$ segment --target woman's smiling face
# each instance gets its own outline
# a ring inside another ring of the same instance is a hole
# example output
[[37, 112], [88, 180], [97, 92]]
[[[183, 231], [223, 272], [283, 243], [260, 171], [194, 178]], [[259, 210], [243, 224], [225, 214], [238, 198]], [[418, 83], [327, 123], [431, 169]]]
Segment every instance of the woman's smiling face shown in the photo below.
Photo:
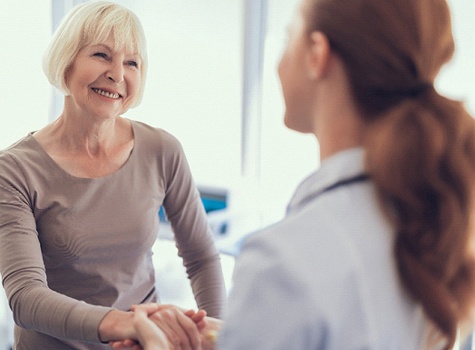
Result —
[[106, 118], [116, 117], [126, 112], [134, 102], [139, 92], [141, 85], [141, 67], [140, 56], [136, 53], [128, 51], [124, 49], [116, 51], [113, 40], [109, 40], [103, 43], [88, 45], [81, 49], [66, 74], [66, 81], [73, 104], [79, 113]]

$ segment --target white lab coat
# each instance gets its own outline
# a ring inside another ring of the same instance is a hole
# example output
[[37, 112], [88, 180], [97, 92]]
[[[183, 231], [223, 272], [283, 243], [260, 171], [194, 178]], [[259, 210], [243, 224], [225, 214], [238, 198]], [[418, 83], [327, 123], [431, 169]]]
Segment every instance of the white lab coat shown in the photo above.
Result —
[[422, 308], [411, 300], [400, 284], [393, 254], [393, 230], [379, 209], [373, 184], [370, 180], [351, 182], [322, 193], [324, 189], [346, 179], [363, 174], [364, 151], [360, 148], [343, 151], [322, 162], [320, 169], [307, 178], [298, 188], [289, 205], [288, 214], [284, 220], [252, 235], [246, 240], [237, 261], [223, 329], [219, 336], [218, 349], [230, 349], [335, 350], [358, 349], [405, 350], [420, 349], [427, 333]]

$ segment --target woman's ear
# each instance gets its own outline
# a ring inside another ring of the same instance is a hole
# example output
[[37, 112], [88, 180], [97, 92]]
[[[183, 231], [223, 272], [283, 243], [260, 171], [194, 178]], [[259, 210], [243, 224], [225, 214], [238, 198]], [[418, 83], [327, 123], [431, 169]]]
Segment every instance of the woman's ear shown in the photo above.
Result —
[[309, 77], [313, 80], [321, 78], [325, 75], [327, 71], [329, 66], [330, 56], [331, 50], [328, 38], [325, 34], [319, 31], [315, 31], [310, 34], [310, 48], [308, 58], [308, 63]]

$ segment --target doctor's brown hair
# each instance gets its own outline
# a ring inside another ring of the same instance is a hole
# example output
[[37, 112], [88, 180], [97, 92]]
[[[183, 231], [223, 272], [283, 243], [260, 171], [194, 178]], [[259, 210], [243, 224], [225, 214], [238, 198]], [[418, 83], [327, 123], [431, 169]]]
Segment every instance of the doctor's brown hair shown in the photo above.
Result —
[[441, 67], [452, 58], [454, 49], [449, 8], [445, 0], [305, 0], [302, 9], [308, 33], [320, 30], [327, 36], [332, 49], [344, 62], [355, 102], [369, 127], [365, 142], [366, 154], [366, 167], [378, 190], [384, 211], [395, 227], [395, 255], [400, 278], [408, 293], [423, 306], [426, 315], [445, 342], [446, 349], [452, 348], [459, 328], [463, 331], [470, 331], [475, 295], [475, 264], [469, 245], [473, 237], [473, 224], [475, 165], [475, 136], [474, 121], [461, 104], [439, 95], [433, 87], [433, 82]]

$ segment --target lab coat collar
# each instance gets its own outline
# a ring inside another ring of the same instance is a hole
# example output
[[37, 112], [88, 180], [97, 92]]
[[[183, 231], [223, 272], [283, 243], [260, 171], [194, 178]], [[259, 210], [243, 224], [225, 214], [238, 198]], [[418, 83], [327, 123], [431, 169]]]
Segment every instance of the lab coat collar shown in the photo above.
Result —
[[363, 148], [351, 148], [337, 153], [329, 158], [325, 159], [321, 164], [319, 169], [306, 178], [298, 187], [287, 207], [287, 216], [303, 205], [311, 197], [315, 197], [327, 188], [332, 186], [340, 181], [359, 176], [364, 174], [364, 155], [365, 153]]

